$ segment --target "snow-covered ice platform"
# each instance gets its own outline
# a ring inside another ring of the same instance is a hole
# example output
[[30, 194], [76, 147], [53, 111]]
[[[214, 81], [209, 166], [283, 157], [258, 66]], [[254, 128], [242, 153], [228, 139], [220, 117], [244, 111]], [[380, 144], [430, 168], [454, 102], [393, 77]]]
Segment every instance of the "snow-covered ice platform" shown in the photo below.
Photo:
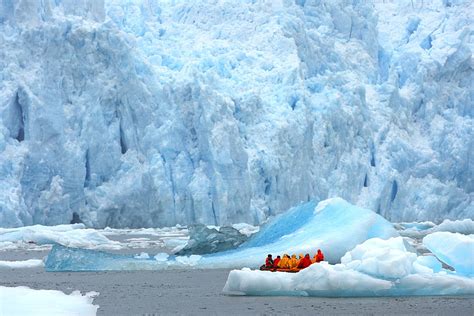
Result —
[[367, 241], [346, 254], [341, 260], [341, 264], [331, 265], [326, 262], [314, 264], [298, 273], [287, 273], [251, 270], [247, 268], [231, 271], [223, 291], [228, 294], [241, 295], [281, 295], [304, 296], [342, 297], [381, 296], [432, 295], [474, 295], [474, 279], [461, 274], [441, 269], [441, 264], [434, 256], [418, 256], [407, 250], [401, 237], [385, 240], [375, 238]]

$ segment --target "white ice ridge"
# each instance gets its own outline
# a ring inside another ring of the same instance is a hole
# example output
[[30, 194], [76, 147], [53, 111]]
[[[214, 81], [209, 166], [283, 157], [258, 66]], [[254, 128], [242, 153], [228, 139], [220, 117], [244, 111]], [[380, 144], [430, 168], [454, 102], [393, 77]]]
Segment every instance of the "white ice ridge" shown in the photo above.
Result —
[[389, 296], [412, 295], [474, 295], [474, 279], [442, 270], [438, 261], [433, 257], [417, 256], [405, 249], [402, 237], [398, 237], [387, 240], [370, 239], [346, 254], [342, 259], [342, 264], [331, 265], [326, 262], [316, 263], [297, 273], [276, 272], [252, 270], [245, 268], [241, 270], [232, 270], [229, 275], [223, 291], [228, 294], [247, 295], [287, 295], [335, 297], [354, 296]]
[[53, 316], [62, 316], [66, 315], [73, 316], [90, 316], [95, 315], [99, 306], [92, 304], [93, 300], [99, 293], [95, 292], [89, 292], [83, 295], [79, 291], [75, 291], [69, 295], [59, 291], [53, 290], [36, 290], [25, 287], [8, 287], [0, 286], [0, 315], [17, 316], [42, 315]]
[[158, 227], [197, 222], [216, 225], [244, 222], [256, 225], [302, 201], [339, 196], [354, 204], [375, 210], [392, 221], [432, 220], [474, 218], [474, 180], [471, 160], [474, 136], [473, 76], [472, 58], [474, 1], [416, 0], [384, 1], [334, 0], [176, 1], [122, 0], [4, 0], [0, 2], [0, 226], [49, 225], [69, 223], [75, 211], [89, 227]]

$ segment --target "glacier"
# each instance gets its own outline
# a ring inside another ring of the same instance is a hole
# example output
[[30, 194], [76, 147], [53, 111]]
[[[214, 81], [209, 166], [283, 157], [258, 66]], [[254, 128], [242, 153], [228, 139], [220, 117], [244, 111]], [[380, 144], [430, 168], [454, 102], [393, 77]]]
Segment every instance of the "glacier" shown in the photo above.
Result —
[[75, 212], [88, 227], [157, 227], [196, 223], [223, 225], [243, 222], [257, 225], [299, 203], [339, 196], [358, 206], [372, 209], [392, 221], [411, 221], [474, 218], [474, 163], [472, 158], [474, 137], [473, 2], [468, 0], [447, 1], [269, 0], [130, 1], [126, 0], [4, 0], [0, 2], [0, 227], [69, 224]]

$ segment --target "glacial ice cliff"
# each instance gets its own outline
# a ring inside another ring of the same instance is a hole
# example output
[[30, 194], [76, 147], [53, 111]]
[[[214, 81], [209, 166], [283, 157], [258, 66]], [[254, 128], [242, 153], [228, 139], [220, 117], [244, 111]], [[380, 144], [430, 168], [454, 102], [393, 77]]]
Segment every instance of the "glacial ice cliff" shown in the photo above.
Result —
[[164, 226], [197, 222], [218, 225], [242, 222], [256, 224], [302, 201], [338, 196], [360, 206], [370, 208], [393, 221], [432, 220], [474, 218], [474, 163], [472, 158], [474, 143], [473, 2], [468, 0], [401, 1], [315, 0], [204, 0], [200, 1], [102, 0], [4, 0], [0, 2], [0, 226], [68, 223], [75, 211], [87, 225], [123, 227]]

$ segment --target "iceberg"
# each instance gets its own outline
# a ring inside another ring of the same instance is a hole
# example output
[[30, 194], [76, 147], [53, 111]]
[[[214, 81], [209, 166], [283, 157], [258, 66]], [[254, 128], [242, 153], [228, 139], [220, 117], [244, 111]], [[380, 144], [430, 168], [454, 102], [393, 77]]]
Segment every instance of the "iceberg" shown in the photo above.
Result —
[[0, 2], [0, 226], [7, 227], [65, 224], [74, 218], [90, 227], [159, 227], [190, 224], [227, 225], [243, 222], [255, 225], [315, 196], [318, 200], [339, 196], [354, 204], [377, 211], [392, 222], [474, 218], [472, 153], [474, 132], [472, 97], [474, 75], [472, 64], [473, 1], [417, 1], [416, 11], [408, 1], [323, 0], [319, 1], [217, 1], [42, 0], [4, 0]]
[[322, 249], [327, 260], [334, 263], [339, 262], [346, 252], [368, 239], [376, 237], [386, 239], [399, 236], [393, 225], [374, 212], [369, 210], [357, 207], [339, 198], [334, 198], [318, 203], [310, 202], [294, 207], [270, 221], [246, 242], [235, 249], [206, 255], [176, 256], [161, 255], [145, 259], [137, 258], [131, 255], [120, 255], [81, 249], [71, 248], [55, 245], [48, 255], [45, 265], [46, 271], [82, 271], [115, 270], [163, 269], [184, 268], [216, 268], [259, 267], [268, 253], [278, 254], [289, 253], [315, 253], [317, 249]]
[[386, 240], [375, 238], [366, 241], [347, 253], [341, 260], [340, 264], [332, 265], [326, 262], [316, 263], [297, 273], [289, 273], [251, 270], [247, 268], [239, 270], [232, 270], [223, 289], [224, 293], [232, 295], [279, 295], [302, 296], [343, 297], [368, 296], [437, 295], [474, 295], [474, 279], [457, 275], [448, 271], [432, 269], [436, 266], [431, 259], [424, 257], [418, 257], [405, 249], [402, 237], [397, 237]]
[[423, 238], [423, 244], [435, 255], [442, 261], [453, 267], [458, 274], [463, 275], [474, 276], [474, 235], [463, 235], [458, 233], [442, 232], [437, 232], [428, 235]]

